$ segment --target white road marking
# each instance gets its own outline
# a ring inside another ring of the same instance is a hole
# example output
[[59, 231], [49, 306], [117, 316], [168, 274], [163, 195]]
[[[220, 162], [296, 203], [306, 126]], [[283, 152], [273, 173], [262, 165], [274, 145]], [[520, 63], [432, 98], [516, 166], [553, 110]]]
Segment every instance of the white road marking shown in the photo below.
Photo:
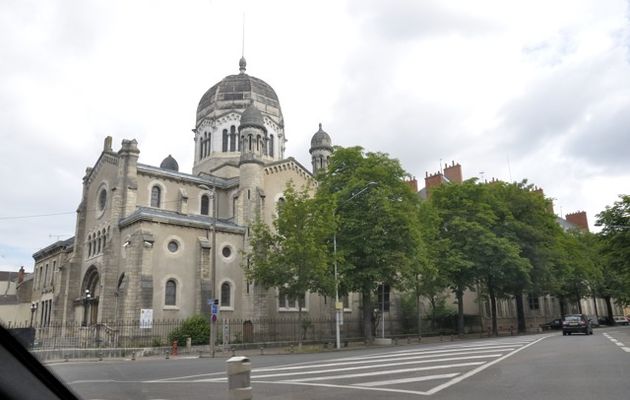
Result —
[[486, 363], [484, 362], [471, 362], [467, 363], [453, 364], [413, 368], [409, 368], [393, 370], [377, 371], [353, 374], [335, 375], [319, 377], [303, 378], [289, 380], [285, 380], [282, 382], [308, 382], [326, 380], [330, 380], [354, 378], [371, 376], [386, 375], [400, 373], [423, 371], [442, 369], [463, 367], [481, 365]]
[[618, 342], [615, 343], [617, 346], [624, 347], [624, 344], [620, 342]]
[[320, 387], [324, 387], [342, 389], [362, 390], [387, 392], [400, 393], [420, 395], [427, 395], [427, 392], [408, 390], [387, 388], [369, 387], [364, 387], [353, 385], [341, 385], [337, 384], [317, 383], [301, 382], [279, 381], [256, 381], [256, 383], [271, 384], [277, 384]]
[[302, 375], [307, 375], [328, 373], [358, 370], [365, 369], [369, 369], [389, 367], [394, 367], [404, 365], [444, 362], [451, 361], [459, 361], [475, 359], [492, 358], [500, 357], [502, 354], [489, 354], [485, 355], [476, 355], [465, 357], [454, 357], [435, 359], [411, 361], [386, 364], [375, 364], [364, 366], [349, 367], [320, 370], [316, 370], [296, 372], [290, 372], [274, 374], [259, 375], [251, 376], [251, 380], [265, 378]]
[[357, 386], [370, 387], [390, 385], [405, 383], [419, 382], [424, 381], [442, 379], [446, 379], [453, 378], [461, 373], [448, 373], [450, 374], [430, 375], [417, 377], [388, 380], [371, 382], [362, 383], [356, 384]]
[[630, 348], [628, 347], [622, 347], [622, 351], [623, 350], [626, 352], [630, 352]]
[[499, 351], [506, 350], [514, 350], [513, 345], [506, 345], [502, 346], [484, 346], [465, 348], [457, 348], [437, 350], [422, 350], [418, 351], [396, 352], [396, 354], [374, 355], [359, 357], [353, 357], [331, 361], [357, 361], [370, 360], [377, 361], [382, 358], [384, 362], [388, 358], [399, 358], [402, 356], [411, 356], [429, 354], [435, 354], [459, 352], [468, 352], [478, 350], [488, 350], [492, 351], [495, 350]]
[[433, 394], [438, 392], [453, 385], [462, 381], [467, 378], [472, 376], [484, 370], [489, 367], [494, 365], [523, 350], [550, 336], [544, 336], [516, 350], [501, 357], [490, 362], [484, 364], [479, 367], [465, 373], [443, 384], [437, 386], [426, 392], [428, 394]]
[[[366, 364], [378, 362], [380, 360], [359, 360], [354, 361], [309, 365], [292, 366], [282, 367], [274, 367], [255, 369], [251, 372], [271, 372], [287, 370], [295, 370], [312, 368], [335, 367], [333, 366], [349, 365]], [[449, 353], [445, 354], [441, 351], [437, 352], [429, 352], [422, 355], [415, 355], [408, 357], [404, 357], [400, 355], [396, 356], [402, 361], [411, 360], [427, 359], [429, 358], [437, 362], [442, 359], [434, 357], [439, 356], [445, 357], [450, 356], [476, 354], [494, 352], [498, 349], [488, 349], [486, 350], [465, 351], [453, 352], [449, 351]], [[499, 349], [502, 351], [510, 351], [515, 349], [513, 348], [509, 348]], [[397, 362], [396, 365], [404, 365], [404, 362]], [[382, 364], [377, 364], [374, 366], [382, 366]], [[391, 360], [382, 360], [385, 361], [393, 361]]]

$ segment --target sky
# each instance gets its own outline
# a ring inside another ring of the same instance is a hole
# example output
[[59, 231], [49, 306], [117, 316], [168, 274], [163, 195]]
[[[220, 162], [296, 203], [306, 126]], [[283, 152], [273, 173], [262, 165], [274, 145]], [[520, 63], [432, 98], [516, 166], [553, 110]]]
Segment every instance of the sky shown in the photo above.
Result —
[[33, 269], [32, 253], [59, 239], [73, 236], [85, 169], [95, 164], [108, 134], [118, 150], [123, 139], [137, 139], [142, 164], [158, 165], [170, 153], [179, 162], [181, 172], [191, 172], [194, 152], [193, 132], [197, 104], [206, 90], [226, 76], [237, 73], [242, 50], [247, 60], [247, 73], [268, 82], [278, 94], [285, 121], [287, 153], [310, 169], [309, 141], [321, 122], [336, 146], [356, 146], [389, 154], [423, 185], [425, 174], [439, 172], [441, 164], [461, 163], [464, 177], [528, 182], [543, 188], [559, 215], [585, 210], [592, 229], [598, 213], [630, 190], [630, 6], [629, 0], [487, 1], [340, 0], [296, 1], [233, 1], [3, 0], [0, 4], [0, 270]]

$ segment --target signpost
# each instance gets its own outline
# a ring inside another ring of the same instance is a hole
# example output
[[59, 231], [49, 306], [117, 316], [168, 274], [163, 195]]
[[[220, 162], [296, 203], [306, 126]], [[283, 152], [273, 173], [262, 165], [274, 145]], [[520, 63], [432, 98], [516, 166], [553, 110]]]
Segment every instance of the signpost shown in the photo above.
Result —
[[210, 343], [211, 353], [213, 358], [215, 357], [215, 353], [216, 331], [216, 322], [218, 317], [219, 311], [219, 299], [208, 299], [208, 303], [211, 307], [211, 315], [210, 338]]

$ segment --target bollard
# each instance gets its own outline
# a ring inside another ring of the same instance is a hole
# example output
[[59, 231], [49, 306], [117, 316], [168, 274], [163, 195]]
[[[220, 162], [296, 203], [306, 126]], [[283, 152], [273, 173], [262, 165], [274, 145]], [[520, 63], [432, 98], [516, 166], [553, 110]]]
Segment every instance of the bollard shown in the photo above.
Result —
[[187, 338], [186, 336], [186, 352], [189, 353], [192, 351], [192, 339], [189, 335]]
[[177, 356], [178, 348], [178, 341], [176, 340], [175, 339], [172, 343], [171, 354], [175, 356]]
[[103, 359], [103, 354], [100, 350], [98, 353], [98, 361], [102, 361]]
[[232, 357], [226, 361], [226, 367], [228, 379], [228, 398], [231, 400], [252, 400], [252, 389], [250, 383], [251, 363], [248, 357], [238, 356], [236, 357]]
[[260, 355], [263, 355], [264, 353], [264, 346], [260, 346]]
[[290, 348], [289, 349], [290, 353], [294, 353], [294, 348], [293, 344], [290, 344]]
[[236, 354], [236, 348], [235, 346], [231, 346], [232, 357], [233, 356], [237, 355]]
[[454, 337], [452, 333], [450, 336], [450, 340], [451, 342], [454, 341]]
[[510, 336], [513, 336], [513, 328], [514, 327], [510, 326]]
[[131, 356], [131, 360], [134, 361], [136, 360], [135, 351], [133, 351]]
[[69, 357], [66, 353], [64, 356], [64, 362], [68, 362]]
[[411, 340], [410, 337], [407, 337], [407, 344], [410, 344]]
[[165, 353], [165, 359], [169, 359], [170, 357], [170, 352], [167, 350]]

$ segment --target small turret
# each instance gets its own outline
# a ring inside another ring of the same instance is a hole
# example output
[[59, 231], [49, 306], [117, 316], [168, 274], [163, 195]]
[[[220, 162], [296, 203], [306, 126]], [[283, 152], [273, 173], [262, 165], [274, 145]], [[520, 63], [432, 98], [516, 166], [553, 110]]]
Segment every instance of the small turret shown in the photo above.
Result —
[[319, 124], [319, 129], [313, 136], [311, 140], [311, 146], [309, 151], [312, 157], [312, 164], [313, 174], [316, 174], [318, 171], [327, 169], [329, 160], [329, 159], [333, 151], [331, 136], [322, 129], [322, 123]]

